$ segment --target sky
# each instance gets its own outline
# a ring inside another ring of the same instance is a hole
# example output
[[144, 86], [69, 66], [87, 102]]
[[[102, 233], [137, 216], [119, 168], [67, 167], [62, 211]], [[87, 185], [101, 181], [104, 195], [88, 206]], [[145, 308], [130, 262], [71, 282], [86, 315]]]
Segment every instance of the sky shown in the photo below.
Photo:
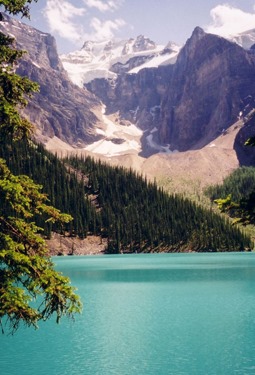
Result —
[[255, 28], [255, 0], [150, 0], [39, 0], [31, 5], [31, 20], [25, 22], [42, 31], [52, 34], [56, 39], [59, 53], [67, 53], [81, 48], [86, 40], [125, 39], [134, 38], [142, 34], [159, 44], [166, 45], [170, 40], [182, 46], [190, 36], [196, 26], [200, 26], [207, 32], [225, 36]]

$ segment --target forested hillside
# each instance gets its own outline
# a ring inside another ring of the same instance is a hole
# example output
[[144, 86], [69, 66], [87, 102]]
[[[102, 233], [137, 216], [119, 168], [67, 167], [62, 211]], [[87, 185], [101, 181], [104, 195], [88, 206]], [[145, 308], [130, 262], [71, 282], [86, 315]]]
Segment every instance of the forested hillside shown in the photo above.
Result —
[[38, 225], [42, 227], [46, 236], [50, 238], [52, 231], [57, 231], [61, 233], [68, 232], [69, 235], [78, 235], [82, 238], [86, 236], [88, 232], [94, 233], [94, 227], [97, 216], [95, 209], [91, 204], [84, 193], [84, 187], [83, 183], [79, 181], [73, 173], [69, 173], [63, 163], [56, 157], [44, 149], [42, 145], [37, 145], [31, 142], [26, 141], [17, 143], [11, 141], [0, 146], [0, 157], [5, 158], [9, 167], [14, 174], [27, 174], [37, 183], [43, 185], [43, 190], [48, 196], [51, 203], [61, 211], [71, 214], [73, 218], [72, 222], [68, 223], [65, 228], [59, 227], [59, 224], [48, 222], [42, 217], [37, 217]]
[[208, 197], [212, 200], [219, 199], [217, 198], [225, 197], [230, 194], [231, 194], [233, 200], [238, 201], [249, 196], [255, 189], [255, 167], [241, 167], [236, 169], [232, 174], [225, 178], [223, 184], [219, 184], [212, 186], [208, 187], [205, 192]]
[[63, 227], [59, 227], [45, 222], [43, 217], [38, 218], [39, 225], [43, 227], [46, 236], [50, 237], [52, 231], [57, 231], [70, 236], [78, 236], [83, 238], [89, 235], [97, 235], [107, 239], [108, 246], [106, 250], [109, 253], [129, 252], [176, 251], [243, 251], [251, 246], [249, 238], [242, 234], [238, 228], [233, 227], [230, 223], [211, 211], [202, 209], [186, 199], [176, 196], [169, 196], [155, 185], [132, 171], [119, 167], [114, 168], [100, 162], [96, 162], [89, 157], [80, 159], [76, 157], [67, 159], [62, 162], [53, 155], [45, 151], [42, 146], [26, 142], [1, 145], [0, 156], [6, 159], [11, 170], [16, 174], [26, 173], [38, 183], [42, 183], [44, 187], [44, 192], [48, 194], [52, 204], [63, 212], [69, 213], [73, 216], [74, 220]]
[[249, 224], [255, 224], [255, 167], [241, 167], [236, 170], [223, 181], [224, 184], [212, 186], [206, 189], [205, 193], [211, 200], [218, 204], [219, 208], [223, 211], [226, 212], [238, 222], [246, 225]]

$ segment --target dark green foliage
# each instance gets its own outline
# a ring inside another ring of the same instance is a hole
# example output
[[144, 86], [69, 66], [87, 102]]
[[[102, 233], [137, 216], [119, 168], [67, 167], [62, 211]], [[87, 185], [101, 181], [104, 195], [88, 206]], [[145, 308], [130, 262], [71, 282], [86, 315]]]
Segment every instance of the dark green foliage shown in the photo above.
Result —
[[223, 184], [220, 184], [208, 187], [204, 193], [213, 201], [218, 198], [225, 197], [231, 194], [233, 201], [237, 202], [244, 198], [248, 198], [251, 193], [255, 190], [255, 167], [240, 167], [227, 177], [224, 180]]
[[240, 231], [218, 215], [202, 208], [179, 196], [170, 196], [157, 187], [155, 183], [148, 182], [144, 178], [132, 171], [119, 167], [114, 168], [100, 162], [95, 162], [90, 156], [83, 159], [73, 158], [67, 159], [62, 162], [55, 156], [45, 151], [43, 146], [25, 142], [16, 142], [0, 148], [0, 155], [6, 158], [11, 169], [15, 173], [28, 173], [36, 182], [44, 185], [44, 192], [48, 194], [51, 203], [57, 208], [72, 215], [74, 220], [59, 227], [56, 223], [45, 223], [42, 216], [38, 218], [38, 225], [44, 228], [45, 233], [49, 238], [52, 230], [61, 232], [67, 235], [85, 237], [91, 234], [107, 238], [107, 253], [165, 251], [169, 252], [180, 251], [241, 251], [250, 247], [250, 241]]
[[255, 147], [255, 137], [252, 137], [248, 139], [245, 143], [246, 147], [247, 146]]
[[101, 216], [101, 235], [108, 238], [108, 253], [126, 251], [135, 252], [166, 251], [170, 252], [190, 250], [201, 251], [238, 251], [250, 247], [250, 241], [237, 228], [233, 228], [230, 223], [211, 211], [207, 211], [185, 199], [177, 196], [170, 196], [157, 187], [155, 183], [148, 182], [142, 177], [132, 171], [119, 167], [114, 168], [100, 162], [96, 162], [88, 157], [84, 159], [72, 158], [65, 161], [89, 179], [86, 188], [87, 194], [94, 195], [100, 210], [97, 214]]
[[6, 11], [12, 14], [19, 14], [23, 17], [25, 17], [29, 18], [30, 15], [29, 10], [29, 4], [31, 4], [33, 2], [37, 2], [37, 0], [0, 0], [0, 10], [2, 6], [4, 9], [4, 11]]
[[72, 170], [68, 170], [58, 158], [44, 149], [42, 145], [37, 145], [29, 141], [14, 142], [9, 140], [8, 144], [4, 143], [0, 148], [0, 157], [5, 158], [10, 169], [15, 175], [22, 174], [28, 174], [35, 182], [43, 185], [43, 192], [47, 194], [51, 203], [58, 209], [63, 212], [67, 212], [72, 215], [73, 219], [71, 222], [63, 224], [46, 222], [43, 215], [37, 217], [37, 225], [43, 228], [46, 237], [50, 238], [52, 231], [63, 233], [67, 233], [71, 236], [78, 236], [83, 238], [90, 234], [94, 234], [98, 224], [98, 219], [94, 208], [91, 203], [85, 195], [83, 177], [80, 175], [80, 182]]
[[[48, 204], [47, 196], [41, 192], [42, 186], [37, 184], [26, 175], [14, 175], [7, 166], [5, 160], [0, 157], [0, 327], [7, 325], [12, 333], [16, 330], [21, 322], [28, 326], [36, 327], [39, 320], [45, 320], [56, 314], [57, 322], [64, 315], [73, 317], [74, 313], [81, 311], [81, 303], [73, 288], [70, 284], [70, 280], [55, 270], [54, 266], [49, 257], [46, 244], [39, 234], [40, 229], [34, 221], [42, 216], [45, 223], [68, 223], [72, 219], [70, 215], [61, 213], [58, 209]], [[0, 141], [3, 148], [10, 143], [10, 139], [15, 140], [27, 139], [31, 133], [33, 126], [26, 118], [21, 116], [20, 109], [27, 105], [27, 100], [34, 91], [38, 90], [38, 86], [27, 78], [21, 77], [15, 73], [18, 58], [22, 56], [23, 51], [18, 51], [15, 47], [14, 39], [0, 32]], [[29, 17], [29, 5], [33, 0], [0, 0], [0, 8], [12, 14], [18, 14]], [[0, 13], [0, 23], [3, 19]]]
[[226, 212], [236, 221], [245, 225], [250, 224], [255, 224], [255, 167], [240, 167], [224, 180], [223, 184], [209, 187], [205, 193], [211, 200], [218, 204], [221, 211]]

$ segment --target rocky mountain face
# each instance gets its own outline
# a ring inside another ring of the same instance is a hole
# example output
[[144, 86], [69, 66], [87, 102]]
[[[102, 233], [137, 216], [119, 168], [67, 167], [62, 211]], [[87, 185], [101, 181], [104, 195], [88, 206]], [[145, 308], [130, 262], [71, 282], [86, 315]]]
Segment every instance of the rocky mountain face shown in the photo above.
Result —
[[19, 63], [17, 69], [17, 73], [27, 76], [34, 81], [38, 82], [40, 86], [40, 92], [36, 93], [25, 110], [25, 114], [36, 127], [36, 138], [44, 142], [55, 136], [75, 147], [80, 147], [96, 139], [95, 132], [95, 126], [99, 120], [94, 112], [100, 104], [99, 100], [91, 93], [84, 89], [79, 88], [71, 82], [58, 56], [55, 40], [51, 35], [43, 33], [20, 22], [11, 18], [4, 14], [0, 23], [0, 31], [14, 37], [16, 45], [19, 49], [26, 50], [27, 52]]
[[85, 85], [88, 89], [99, 97], [106, 104], [108, 112], [118, 111], [122, 117], [136, 124], [142, 129], [147, 131], [144, 136], [145, 140], [152, 136], [155, 143], [163, 145], [169, 145], [168, 149], [182, 151], [201, 148], [225, 131], [243, 112], [246, 106], [245, 102], [248, 97], [255, 98], [255, 56], [252, 50], [247, 51], [237, 44], [215, 35], [207, 34], [200, 28], [196, 28], [178, 55], [176, 63], [151, 69], [142, 69], [136, 74], [127, 73], [118, 75], [117, 79], [101, 79], [93, 80]]
[[[255, 56], [252, 44], [253, 31], [241, 36], [240, 43], [249, 40], [249, 49], [244, 49], [238, 44], [212, 34], [206, 34], [201, 28], [196, 28], [181, 50], [175, 45], [170, 43], [165, 47], [157, 46], [149, 39], [142, 36], [122, 42], [85, 42], [81, 50], [59, 58], [57, 52], [54, 38], [8, 17], [4, 15], [0, 25], [0, 31], [14, 36], [18, 47], [28, 51], [18, 66], [18, 73], [29, 76], [33, 80], [39, 82], [41, 89], [34, 97], [25, 112], [37, 129], [37, 138], [44, 142], [55, 136], [72, 146], [81, 148], [88, 144], [104, 138], [110, 144], [110, 135], [122, 143], [120, 126], [124, 124], [125, 130], [132, 133], [128, 126], [135, 123], [143, 132], [141, 143], [141, 155], [147, 157], [154, 153], [161, 152], [170, 153], [176, 150], [181, 151], [200, 149], [225, 132], [239, 118], [243, 118], [255, 108]], [[245, 136], [253, 132], [253, 122], [249, 121], [249, 131], [243, 131], [237, 138], [236, 149], [243, 161], [241, 143]], [[110, 113], [118, 129], [117, 134], [107, 119]], [[87, 82], [82, 89], [74, 83], [78, 76], [80, 85]], [[102, 105], [102, 101], [105, 105], [105, 114], [102, 118]], [[104, 77], [95, 78], [100, 70]], [[107, 122], [108, 131], [102, 129]], [[130, 133], [128, 141], [132, 143]]]
[[240, 165], [249, 166], [255, 166], [255, 147], [247, 146], [245, 144], [247, 140], [255, 135], [255, 101], [252, 97], [247, 98], [248, 103], [246, 104], [247, 108], [246, 109], [248, 113], [245, 117], [245, 122], [235, 138], [234, 144], [233, 146], [237, 156]]
[[167, 91], [162, 98], [159, 131], [160, 141], [172, 144], [181, 151], [193, 148], [200, 148], [209, 142], [235, 122], [239, 115], [245, 108], [245, 101], [248, 96], [255, 98], [255, 60], [253, 55], [237, 45], [215, 35], [204, 33], [202, 29], [196, 28], [191, 37], [180, 52], [171, 77]]
[[119, 112], [121, 117], [139, 125], [140, 129], [147, 130], [153, 127], [153, 124], [157, 124], [159, 119], [160, 107], [161, 100], [168, 88], [169, 82], [169, 77], [171, 77], [173, 69], [173, 65], [168, 65], [157, 68], [143, 69], [136, 74], [120, 74], [116, 80], [96, 79], [86, 84], [86, 88], [97, 95], [102, 100], [106, 106], [108, 114], [109, 113]]

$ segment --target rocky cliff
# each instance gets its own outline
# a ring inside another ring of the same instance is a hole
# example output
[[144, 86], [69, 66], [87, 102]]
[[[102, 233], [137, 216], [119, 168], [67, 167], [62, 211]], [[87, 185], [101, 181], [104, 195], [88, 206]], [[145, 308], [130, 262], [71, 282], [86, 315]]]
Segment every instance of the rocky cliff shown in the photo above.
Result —
[[245, 106], [244, 102], [247, 97], [255, 98], [255, 62], [254, 55], [246, 51], [239, 46], [215, 35], [204, 33], [202, 29], [196, 28], [179, 55], [172, 74], [167, 91], [162, 99], [159, 127], [159, 137], [161, 141], [169, 143], [181, 151], [193, 148], [199, 148], [208, 143], [234, 123]]
[[94, 95], [87, 91], [79, 88], [71, 82], [58, 56], [55, 40], [51, 35], [43, 33], [3, 14], [0, 24], [0, 31], [14, 37], [18, 48], [27, 51], [19, 63], [17, 70], [19, 74], [27, 76], [34, 81], [38, 82], [40, 86], [40, 92], [34, 95], [28, 106], [25, 110], [25, 114], [36, 127], [36, 138], [44, 142], [50, 138], [57, 136], [62, 140], [76, 147], [85, 145], [96, 138], [94, 129], [99, 120], [94, 112], [100, 104], [98, 99]]
[[160, 105], [162, 98], [167, 91], [173, 68], [172, 65], [168, 65], [157, 68], [143, 69], [136, 74], [120, 74], [117, 79], [110, 80], [102, 79], [96, 79], [86, 84], [86, 88], [97, 95], [104, 103], [107, 108], [107, 113], [119, 112], [121, 117], [134, 123], [138, 124], [141, 129], [148, 130], [159, 123]]
[[176, 63], [151, 69], [144, 69], [135, 74], [120, 74], [116, 80], [93, 80], [85, 86], [99, 97], [106, 104], [109, 112], [118, 110], [121, 116], [137, 124], [144, 130], [153, 131], [154, 141], [162, 145], [170, 144], [170, 149], [182, 151], [203, 147], [227, 129], [230, 125], [234, 123], [245, 108], [245, 101], [247, 97], [255, 98], [255, 57], [253, 52], [245, 50], [237, 44], [212, 34], [207, 34], [200, 28], [196, 28], [191, 37], [179, 53]]

